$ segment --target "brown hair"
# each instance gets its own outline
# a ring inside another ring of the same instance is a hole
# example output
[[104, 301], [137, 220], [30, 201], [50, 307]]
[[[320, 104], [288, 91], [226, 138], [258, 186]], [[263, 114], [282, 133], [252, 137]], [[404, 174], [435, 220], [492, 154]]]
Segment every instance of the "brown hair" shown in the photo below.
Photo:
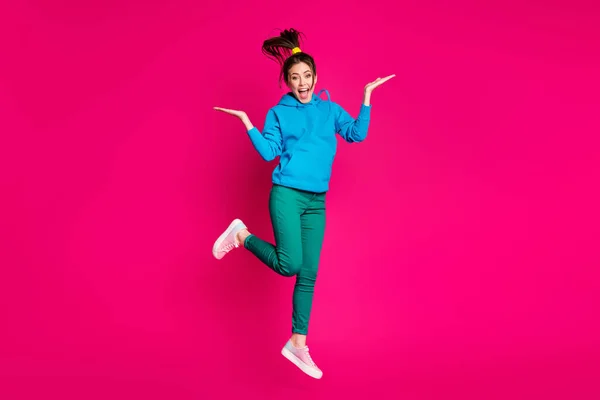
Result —
[[316, 75], [316, 66], [312, 56], [302, 51], [295, 54], [292, 53], [292, 50], [297, 47], [301, 48], [301, 37], [305, 35], [293, 28], [282, 31], [279, 36], [272, 37], [264, 41], [262, 47], [262, 53], [271, 59], [279, 63], [281, 66], [279, 81], [287, 83], [289, 78], [288, 73], [292, 66], [301, 62], [306, 63], [311, 69], [314, 75]]

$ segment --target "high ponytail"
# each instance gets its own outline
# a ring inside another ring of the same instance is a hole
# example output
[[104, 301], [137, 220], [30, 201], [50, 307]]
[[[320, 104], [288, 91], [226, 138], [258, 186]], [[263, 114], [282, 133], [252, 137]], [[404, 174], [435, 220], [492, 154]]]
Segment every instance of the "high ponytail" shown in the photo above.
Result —
[[313, 57], [301, 50], [302, 44], [301, 39], [304, 35], [295, 29], [291, 28], [282, 31], [279, 36], [272, 37], [264, 41], [262, 47], [262, 53], [270, 59], [277, 62], [281, 67], [279, 81], [288, 83], [288, 72], [291, 67], [296, 64], [302, 62], [306, 63], [312, 70], [316, 76], [316, 66]]

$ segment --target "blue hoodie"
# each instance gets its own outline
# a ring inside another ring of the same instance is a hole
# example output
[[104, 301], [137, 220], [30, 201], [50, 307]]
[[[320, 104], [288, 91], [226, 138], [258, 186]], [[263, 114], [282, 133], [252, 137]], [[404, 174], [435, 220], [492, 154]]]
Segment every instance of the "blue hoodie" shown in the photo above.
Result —
[[328, 100], [321, 100], [320, 94], [313, 94], [311, 102], [303, 104], [291, 93], [284, 94], [278, 103], [268, 111], [262, 133], [255, 127], [249, 130], [248, 134], [253, 145], [262, 158], [268, 162], [280, 156], [279, 163], [273, 171], [272, 182], [276, 184], [306, 191], [320, 193], [328, 191], [332, 168], [337, 146], [336, 134], [339, 134], [347, 143], [360, 142], [366, 138], [370, 120], [371, 106], [362, 105], [358, 116], [355, 120], [339, 105], [329, 100], [329, 94], [326, 90]]

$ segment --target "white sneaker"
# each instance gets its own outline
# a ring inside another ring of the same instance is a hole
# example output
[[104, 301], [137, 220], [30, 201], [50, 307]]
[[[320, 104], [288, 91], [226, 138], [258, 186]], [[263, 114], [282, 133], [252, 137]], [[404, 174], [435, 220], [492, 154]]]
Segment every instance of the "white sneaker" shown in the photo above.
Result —
[[236, 238], [238, 232], [246, 228], [245, 224], [239, 219], [234, 219], [231, 223], [227, 229], [221, 235], [214, 244], [212, 251], [214, 257], [219, 260], [223, 258], [227, 253], [241, 245]]
[[301, 349], [297, 348], [292, 345], [291, 340], [289, 340], [282, 349], [281, 353], [285, 357], [299, 368], [305, 373], [310, 376], [316, 379], [322, 379], [323, 373], [319, 367], [315, 363], [312, 359], [310, 355], [308, 347], [305, 347]]

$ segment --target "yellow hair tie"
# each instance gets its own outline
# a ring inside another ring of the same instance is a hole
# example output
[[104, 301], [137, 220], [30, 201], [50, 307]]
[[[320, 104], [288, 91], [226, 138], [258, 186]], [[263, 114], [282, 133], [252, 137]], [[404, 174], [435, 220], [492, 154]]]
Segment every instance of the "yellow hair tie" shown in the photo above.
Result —
[[292, 49], [292, 53], [295, 54], [301, 52], [301, 49], [298, 47], [296, 47]]

